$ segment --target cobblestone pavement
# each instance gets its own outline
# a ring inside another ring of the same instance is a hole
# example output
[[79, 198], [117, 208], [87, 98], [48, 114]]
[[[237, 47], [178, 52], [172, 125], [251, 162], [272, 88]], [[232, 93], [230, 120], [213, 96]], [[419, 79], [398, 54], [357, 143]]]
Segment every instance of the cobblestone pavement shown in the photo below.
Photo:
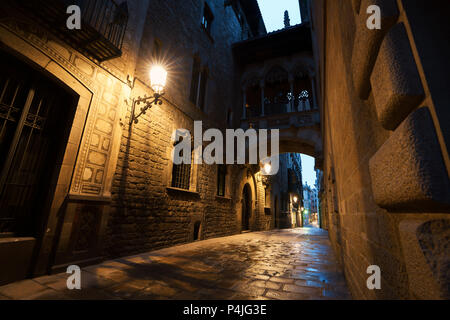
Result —
[[81, 290], [68, 290], [66, 284], [68, 274], [63, 273], [26, 280], [0, 287], [0, 299], [185, 299], [189, 300], [194, 299], [281, 299], [285, 300], [316, 299], [350, 299], [343, 275], [336, 263], [326, 231], [312, 228], [298, 228], [294, 229], [247, 233], [232, 236], [201, 241], [108, 261], [81, 269]]

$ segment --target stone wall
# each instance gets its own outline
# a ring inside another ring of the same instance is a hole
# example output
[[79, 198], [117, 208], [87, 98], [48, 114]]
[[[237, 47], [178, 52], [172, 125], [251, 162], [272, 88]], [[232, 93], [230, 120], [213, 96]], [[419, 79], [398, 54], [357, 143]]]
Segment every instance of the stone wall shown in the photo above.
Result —
[[[439, 51], [448, 52], [448, 45], [434, 42], [435, 47], [425, 44], [432, 24], [447, 23], [437, 18], [438, 12], [446, 9], [439, 6], [427, 6], [419, 1], [369, 0], [355, 1], [313, 1], [313, 33], [317, 36], [316, 51], [321, 73], [320, 96], [324, 142], [324, 199], [322, 206], [325, 220], [333, 246], [343, 265], [348, 283], [354, 297], [360, 299], [448, 298], [448, 269], [448, 231], [450, 192], [448, 175], [450, 166], [446, 144], [449, 113], [443, 110], [450, 100], [444, 90], [436, 84], [436, 77], [448, 81], [439, 69], [439, 63], [446, 64]], [[382, 30], [368, 30], [366, 8], [373, 3], [381, 7]], [[365, 271], [369, 265], [378, 265], [381, 270], [381, 290], [369, 290], [365, 284], [369, 275]], [[436, 40], [441, 33], [438, 27], [433, 27]], [[431, 249], [436, 241], [445, 241], [438, 247]]]
[[[243, 191], [239, 187], [244, 171], [237, 166], [228, 166], [225, 197], [217, 197], [217, 165], [193, 165], [190, 191], [171, 189], [172, 169], [171, 153], [173, 148], [172, 131], [181, 128], [188, 129], [193, 134], [193, 121], [203, 121], [203, 131], [210, 127], [225, 128], [228, 111], [233, 111], [236, 97], [235, 70], [232, 57], [231, 44], [242, 39], [240, 26], [231, 6], [225, 7], [221, 1], [206, 1], [214, 14], [211, 33], [207, 34], [200, 24], [205, 1], [191, 1], [161, 1], [155, 1], [149, 6], [137, 63], [135, 84], [130, 97], [151, 95], [152, 91], [148, 86], [148, 69], [155, 61], [164, 65], [168, 71], [168, 80], [162, 106], [154, 106], [133, 125], [129, 125], [131, 98], [123, 123], [117, 167], [113, 182], [112, 195], [113, 200], [110, 210], [105, 255], [118, 256], [193, 241], [195, 222], [201, 222], [200, 239], [223, 236], [240, 232], [240, 203]], [[201, 110], [189, 100], [194, 56], [199, 57], [202, 66], [208, 70], [205, 109]], [[156, 41], [161, 47], [160, 59], [151, 59]], [[260, 225], [254, 224], [255, 229]]]

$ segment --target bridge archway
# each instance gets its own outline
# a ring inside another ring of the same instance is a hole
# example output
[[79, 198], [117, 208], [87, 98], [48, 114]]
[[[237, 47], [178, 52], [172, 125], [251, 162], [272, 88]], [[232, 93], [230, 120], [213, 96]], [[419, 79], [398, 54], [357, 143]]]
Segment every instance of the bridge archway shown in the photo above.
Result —
[[[323, 146], [322, 142], [321, 133], [316, 127], [303, 127], [299, 128], [295, 128], [279, 129], [279, 154], [288, 153], [302, 153], [315, 158], [320, 161], [322, 157]], [[258, 159], [259, 161], [258, 144], [248, 145], [248, 154], [253, 153], [258, 154]], [[271, 146], [273, 142], [272, 136], [268, 136], [268, 145], [267, 152], [268, 156], [272, 156], [271, 151]]]

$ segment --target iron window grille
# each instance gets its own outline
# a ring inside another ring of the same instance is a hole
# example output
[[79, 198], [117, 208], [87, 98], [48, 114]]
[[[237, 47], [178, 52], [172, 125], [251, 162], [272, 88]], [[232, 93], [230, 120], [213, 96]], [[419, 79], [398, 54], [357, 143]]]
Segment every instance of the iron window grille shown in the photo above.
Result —
[[175, 164], [173, 165], [172, 178], [172, 187], [177, 188], [189, 190], [190, 188], [190, 177], [191, 165], [189, 164], [181, 164], [177, 165]]

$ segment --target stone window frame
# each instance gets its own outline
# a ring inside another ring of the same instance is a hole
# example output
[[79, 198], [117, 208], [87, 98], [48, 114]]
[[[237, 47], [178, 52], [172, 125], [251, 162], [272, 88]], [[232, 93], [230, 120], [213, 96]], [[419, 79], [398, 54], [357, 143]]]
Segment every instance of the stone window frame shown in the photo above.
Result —
[[198, 193], [198, 165], [194, 163], [194, 149], [191, 145], [191, 159], [190, 170], [189, 189], [185, 189], [174, 187], [172, 185], [173, 174], [174, 164], [172, 160], [172, 153], [174, 148], [176, 144], [174, 144], [172, 148], [167, 148], [170, 152], [168, 164], [167, 177], [166, 181], [167, 189], [180, 191], [185, 192]]

